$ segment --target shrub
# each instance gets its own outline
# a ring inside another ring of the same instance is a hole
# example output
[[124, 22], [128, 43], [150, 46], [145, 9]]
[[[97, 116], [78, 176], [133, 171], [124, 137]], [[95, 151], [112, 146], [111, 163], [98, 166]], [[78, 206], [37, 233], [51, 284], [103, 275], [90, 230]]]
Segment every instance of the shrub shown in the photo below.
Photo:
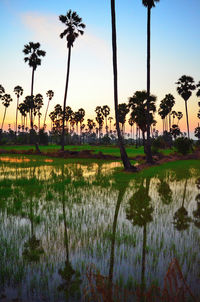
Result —
[[192, 152], [193, 143], [194, 142], [190, 139], [186, 137], [181, 137], [177, 139], [176, 140], [174, 144], [174, 145], [178, 152], [184, 155], [188, 154], [191, 150]]

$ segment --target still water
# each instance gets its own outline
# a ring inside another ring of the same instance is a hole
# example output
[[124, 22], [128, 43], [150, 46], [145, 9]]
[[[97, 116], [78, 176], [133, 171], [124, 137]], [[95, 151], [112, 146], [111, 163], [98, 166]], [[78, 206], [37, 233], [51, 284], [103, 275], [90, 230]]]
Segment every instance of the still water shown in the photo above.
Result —
[[[95, 287], [95, 297], [91, 294], [95, 276], [106, 282], [115, 286], [119, 294], [126, 291], [129, 295], [128, 301], [137, 301], [134, 293], [138, 291], [146, 294], [154, 287], [161, 290], [172, 282], [173, 277], [169, 274], [169, 265], [175, 260], [177, 264], [174, 269], [180, 287], [185, 283], [191, 294], [187, 301], [193, 301], [194, 296], [198, 300], [200, 296], [200, 258], [199, 253], [200, 239], [200, 164], [196, 161], [192, 162], [172, 163], [133, 175], [121, 172], [121, 164], [117, 162], [102, 163], [67, 161], [38, 159], [34, 157], [11, 157], [1, 156], [0, 161], [0, 301], [57, 301], [94, 301], [98, 295], [98, 286]], [[111, 298], [104, 301], [119, 301]], [[180, 273], [184, 278], [184, 283], [181, 279]], [[120, 301], [127, 300], [120, 297]]]

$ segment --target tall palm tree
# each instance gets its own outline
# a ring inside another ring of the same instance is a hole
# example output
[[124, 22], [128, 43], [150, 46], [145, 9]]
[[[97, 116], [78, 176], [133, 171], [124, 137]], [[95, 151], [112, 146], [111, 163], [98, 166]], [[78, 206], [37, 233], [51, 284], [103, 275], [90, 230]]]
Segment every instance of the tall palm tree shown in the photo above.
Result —
[[5, 94], [1, 97], [2, 103], [4, 106], [5, 107], [4, 114], [3, 118], [2, 123], [1, 129], [3, 130], [3, 127], [5, 119], [7, 108], [9, 107], [10, 103], [12, 100], [11, 96], [9, 95], [11, 94]]
[[51, 101], [54, 95], [54, 92], [52, 90], [48, 90], [46, 94], [48, 98], [48, 102], [45, 114], [43, 128], [45, 128], [45, 124], [48, 110], [50, 101], [50, 99]]
[[23, 95], [23, 88], [20, 86], [16, 86], [14, 89], [14, 91], [17, 97], [17, 101], [16, 114], [16, 130], [15, 130], [17, 134], [17, 129], [18, 129], [17, 125], [18, 111], [19, 101], [19, 97]]
[[64, 151], [64, 130], [65, 112], [67, 95], [69, 79], [70, 64], [71, 56], [71, 49], [73, 46], [75, 40], [79, 35], [83, 35], [84, 33], [83, 29], [85, 28], [85, 24], [82, 23], [82, 19], [80, 18], [76, 12], [72, 12], [70, 9], [66, 14], [67, 15], [61, 15], [59, 16], [59, 20], [66, 25], [66, 29], [60, 34], [60, 38], [62, 38], [66, 36], [68, 52], [67, 74], [66, 79], [66, 83], [64, 96], [63, 109], [63, 118], [62, 133], [61, 146], [61, 150]]
[[[42, 50], [40, 50], [40, 43], [36, 42], [38, 43], [29, 42], [29, 44], [26, 44], [24, 47], [23, 51], [26, 56], [25, 55], [24, 61], [29, 63], [27, 64], [32, 68], [32, 72], [31, 89], [31, 96], [33, 96], [34, 79], [34, 75], [35, 71], [40, 64], [41, 66], [41, 58], [39, 57], [44, 57], [46, 54], [46, 52]], [[31, 116], [31, 129], [33, 129], [33, 117]], [[32, 109], [31, 111], [31, 115], [32, 115]]]
[[191, 97], [192, 93], [192, 91], [196, 89], [196, 87], [194, 83], [194, 79], [193, 78], [189, 76], [184, 75], [180, 77], [176, 83], [178, 85], [177, 87], [177, 91], [179, 95], [183, 98], [185, 102], [186, 118], [187, 122], [187, 126], [188, 138], [190, 137], [189, 132], [189, 124], [188, 115], [187, 102], [190, 97]]
[[127, 170], [134, 169], [131, 164], [129, 160], [123, 143], [123, 139], [121, 133], [119, 125], [118, 106], [118, 81], [117, 62], [117, 48], [116, 29], [116, 25], [115, 6], [115, 0], [111, 0], [111, 12], [112, 32], [112, 43], [113, 63], [113, 70], [114, 90], [114, 104], [115, 110], [116, 128], [118, 137], [118, 141], [120, 150], [121, 158], [125, 169]]
[[[159, 2], [159, 0], [142, 0], [143, 5], [147, 8], [147, 97], [147, 112], [149, 112], [150, 108], [150, 68], [151, 44], [151, 11], [152, 7], [155, 7], [155, 2]], [[153, 162], [151, 149], [150, 130], [150, 117], [147, 116], [147, 147], [147, 161], [148, 163], [152, 163]]]

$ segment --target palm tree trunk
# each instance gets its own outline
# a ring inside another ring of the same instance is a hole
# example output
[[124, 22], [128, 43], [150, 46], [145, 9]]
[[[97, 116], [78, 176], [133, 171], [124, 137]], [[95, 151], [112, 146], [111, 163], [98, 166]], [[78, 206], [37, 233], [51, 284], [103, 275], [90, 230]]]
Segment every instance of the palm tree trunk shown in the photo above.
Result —
[[34, 67], [32, 70], [32, 75], [31, 88], [31, 96], [33, 96], [33, 92], [34, 82]]
[[6, 108], [5, 106], [4, 114], [2, 122], [2, 125], [1, 128], [3, 132], [3, 127], [5, 119], [6, 113], [7, 106]]
[[[32, 71], [32, 75], [31, 88], [31, 96], [33, 96], [33, 92], [34, 82], [34, 71], [35, 71], [33, 67]], [[30, 124], [32, 131], [33, 129], [33, 113], [31, 108], [30, 113]]]
[[187, 105], [187, 101], [185, 101], [185, 106], [186, 114], [187, 126], [188, 138], [190, 138], [189, 131], [189, 125], [188, 114]]
[[150, 116], [149, 118], [150, 112], [150, 46], [151, 28], [151, 8], [149, 5], [147, 9], [148, 10], [147, 23], [147, 135], [146, 152], [147, 150], [146, 157], [147, 163], [153, 163], [153, 161], [151, 149], [150, 127]]
[[49, 101], [48, 99], [48, 102], [46, 110], [44, 119], [44, 123], [43, 128], [45, 127], [46, 118], [49, 106], [50, 99]]
[[71, 52], [71, 46], [69, 46], [68, 51], [68, 56], [67, 71], [66, 82], [64, 98], [63, 109], [63, 120], [62, 129], [61, 146], [61, 150], [64, 151], [64, 142], [65, 126], [64, 128], [65, 121], [65, 117], [66, 103], [68, 87], [69, 79], [70, 66]]
[[19, 98], [18, 96], [17, 98], [17, 102], [16, 115], [16, 134], [17, 132], [17, 124], [18, 112]]
[[131, 164], [129, 160], [124, 146], [123, 141], [120, 130], [119, 126], [118, 109], [118, 95], [117, 76], [117, 51], [116, 32], [116, 26], [115, 7], [115, 0], [111, 0], [111, 10], [112, 30], [112, 40], [113, 60], [113, 66], [114, 86], [114, 103], [115, 107], [116, 127], [118, 136], [118, 140], [120, 149], [121, 158], [125, 169], [128, 170], [132, 168]]

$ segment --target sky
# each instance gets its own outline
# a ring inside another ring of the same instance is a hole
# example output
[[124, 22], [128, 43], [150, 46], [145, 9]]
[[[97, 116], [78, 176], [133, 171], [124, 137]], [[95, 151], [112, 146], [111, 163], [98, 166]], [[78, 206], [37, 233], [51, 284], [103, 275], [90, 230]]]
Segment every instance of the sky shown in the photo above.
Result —
[[[47, 103], [46, 92], [50, 89], [54, 91], [55, 95], [50, 104], [49, 114], [57, 103], [63, 104], [67, 62], [67, 53], [66, 40], [59, 37], [60, 33], [64, 30], [64, 26], [59, 20], [59, 15], [64, 14], [70, 9], [77, 12], [82, 19], [86, 26], [84, 35], [76, 40], [72, 52], [70, 76], [67, 104], [75, 111], [83, 107], [86, 111], [86, 118], [95, 118], [94, 109], [98, 106], [108, 105], [111, 109], [111, 116], [114, 116], [114, 110], [111, 31], [110, 0], [104, 0], [98, 1], [81, 0], [0, 0], [0, 33], [1, 39], [0, 60], [1, 72], [0, 83], [13, 98], [13, 102], [8, 109], [5, 124], [5, 129], [9, 123], [14, 126], [14, 119], [16, 107], [16, 97], [13, 92], [14, 87], [20, 85], [25, 90], [21, 102], [26, 95], [30, 95], [31, 79], [31, 69], [24, 61], [23, 47], [30, 41], [41, 43], [41, 49], [46, 51], [46, 55], [42, 60], [42, 64], [37, 69], [35, 75], [34, 94], [41, 93], [44, 97], [45, 105], [42, 110], [43, 118]], [[176, 81], [184, 74], [192, 76], [197, 84], [200, 80], [200, 59], [199, 55], [200, 43], [199, 35], [200, 21], [200, 0], [160, 0], [152, 10], [151, 43], [151, 93], [157, 96], [157, 109], [161, 100], [169, 93], [174, 95], [176, 102], [174, 110], [183, 112], [184, 116], [180, 123], [181, 130], [186, 132], [186, 123], [184, 102], [176, 92]], [[142, 4], [142, 0], [116, 0], [117, 35], [118, 51], [118, 73], [119, 103], [128, 102], [128, 98], [132, 96], [136, 90], [146, 89], [146, 24], [147, 10]], [[197, 116], [198, 106], [197, 98], [194, 92], [188, 103], [191, 132], [197, 126], [198, 122]], [[160, 118], [156, 116], [157, 122], [157, 128], [162, 132], [162, 124]], [[4, 108], [0, 103], [0, 122], [2, 121]], [[49, 117], [47, 122], [51, 123]]]

